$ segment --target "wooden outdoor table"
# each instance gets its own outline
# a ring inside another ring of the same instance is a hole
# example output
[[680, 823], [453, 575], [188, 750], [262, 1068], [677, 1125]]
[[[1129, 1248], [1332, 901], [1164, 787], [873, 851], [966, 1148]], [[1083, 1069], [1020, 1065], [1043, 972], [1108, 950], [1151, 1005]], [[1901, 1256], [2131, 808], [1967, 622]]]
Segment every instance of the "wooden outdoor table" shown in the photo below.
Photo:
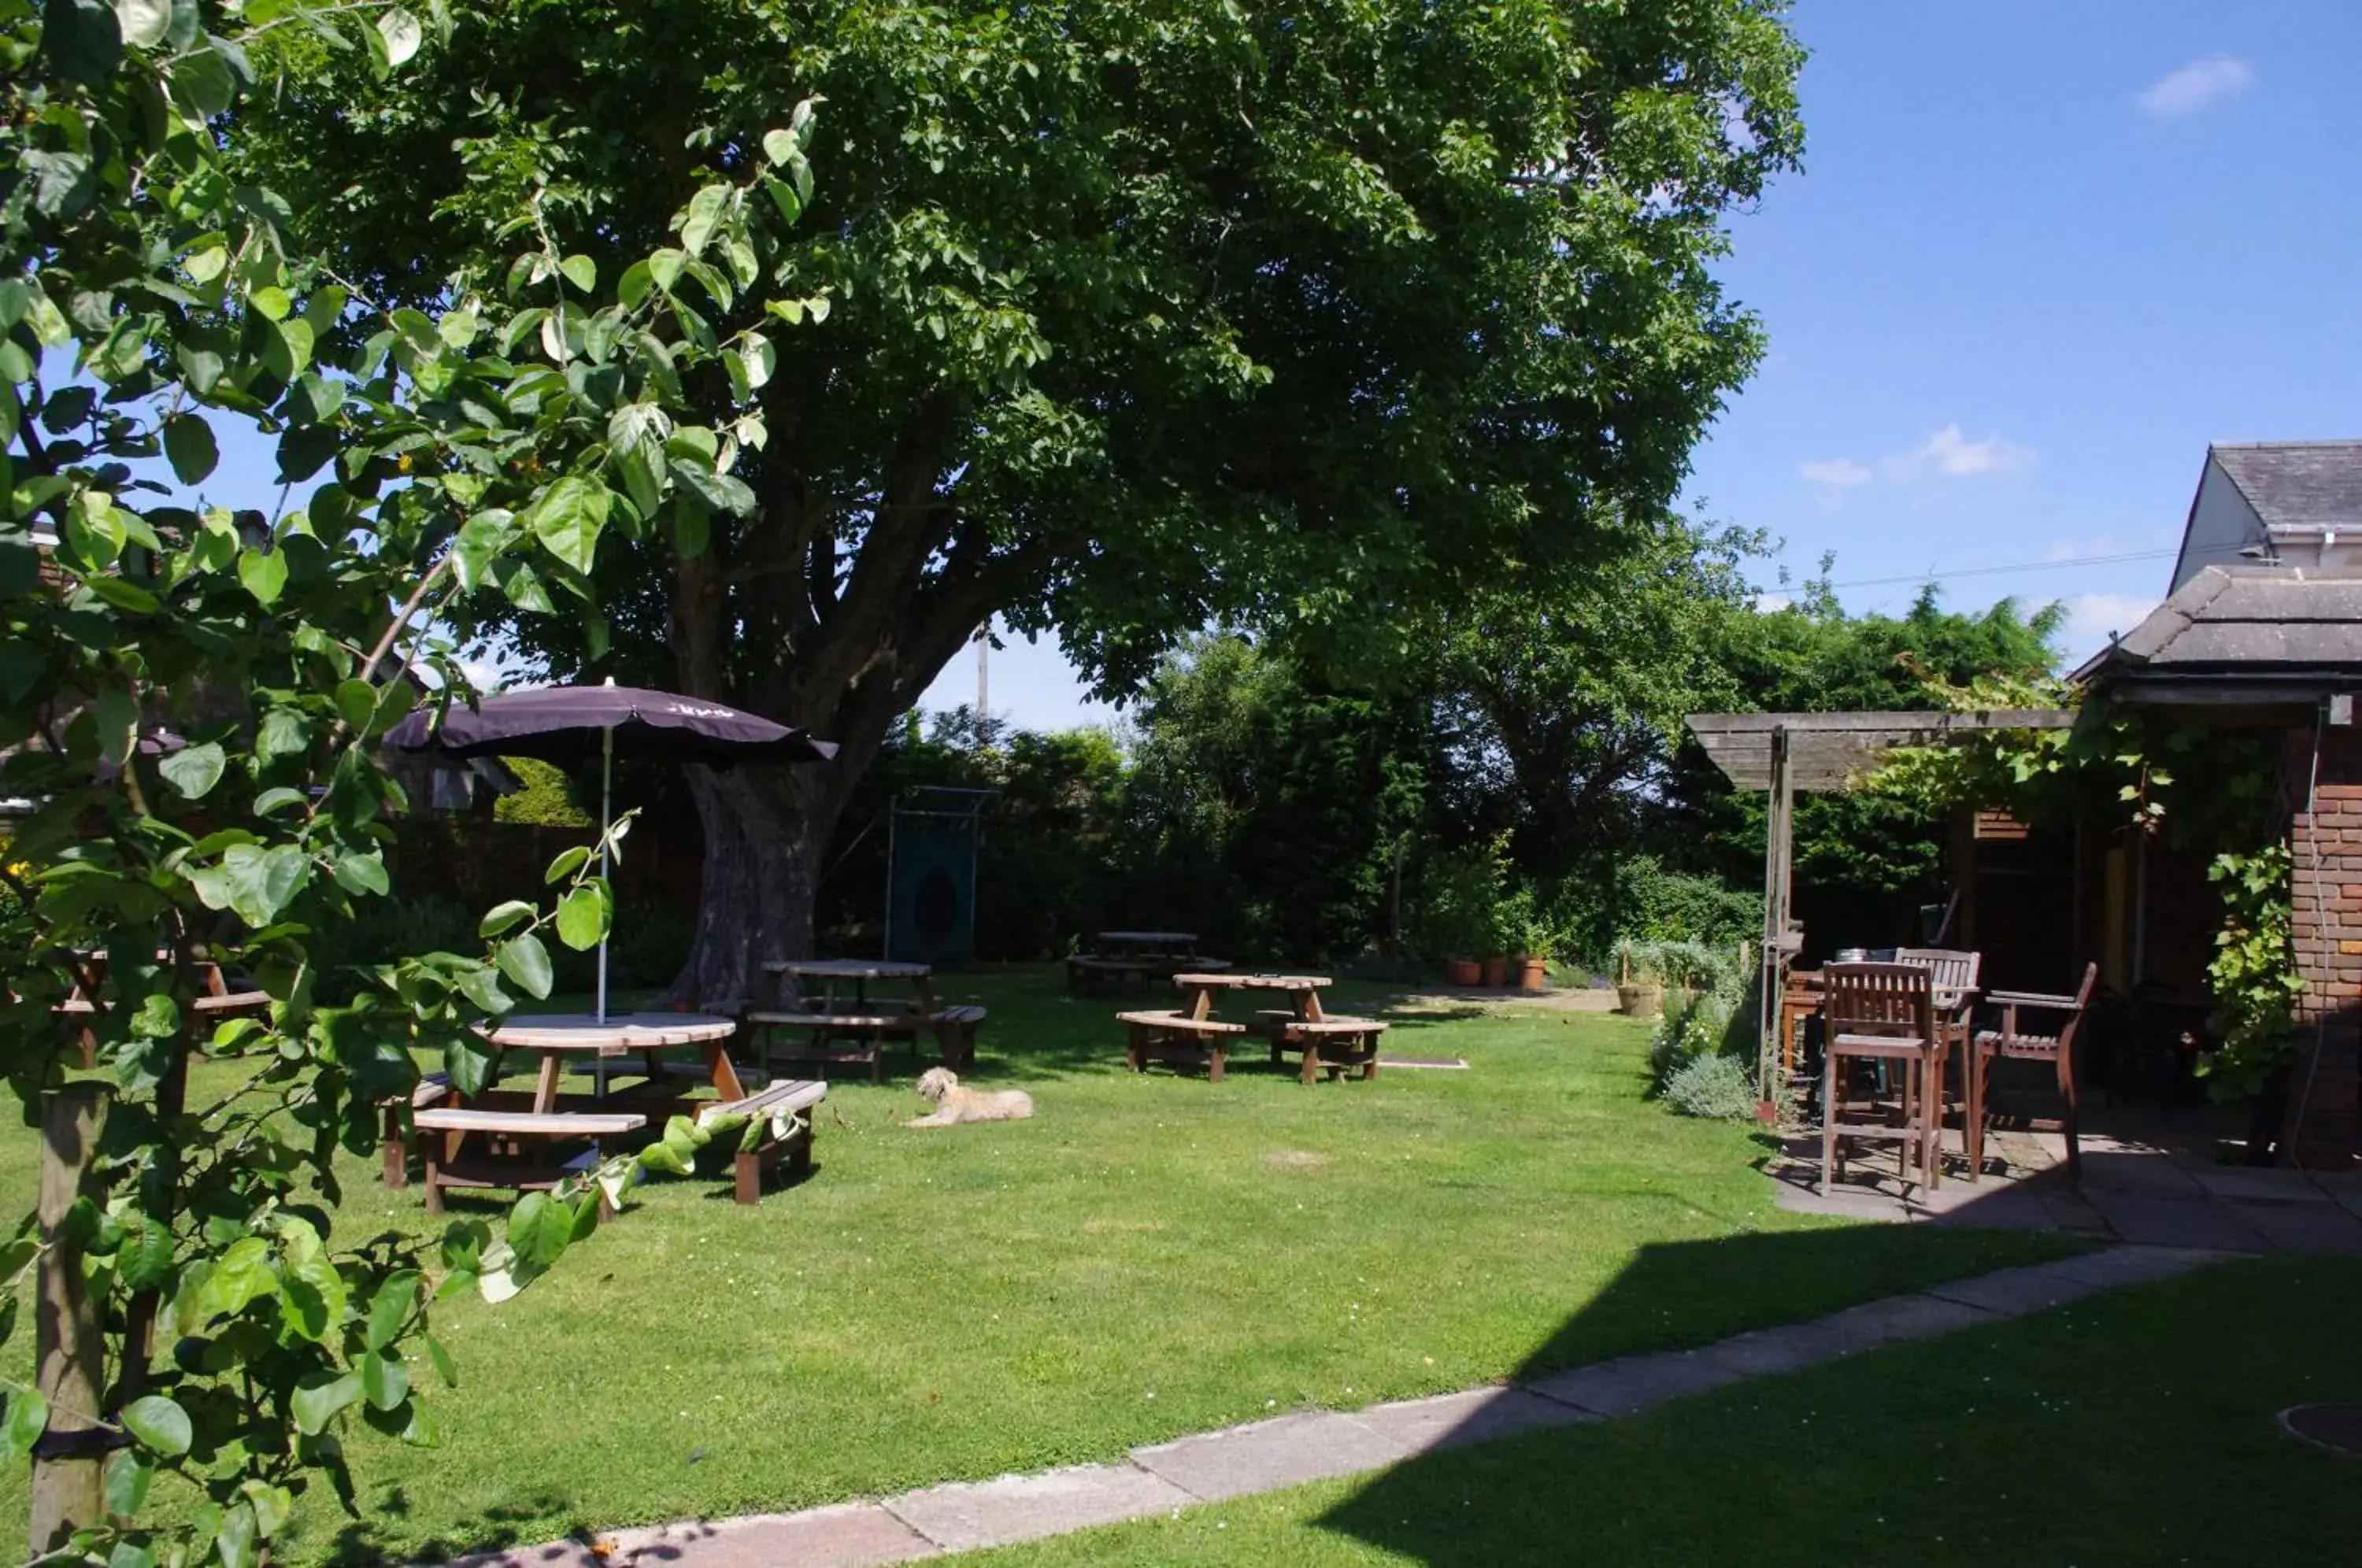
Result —
[[653, 1061], [653, 1053], [668, 1046], [692, 1044], [699, 1046], [710, 1080], [724, 1103], [745, 1098], [724, 1045], [737, 1027], [734, 1020], [707, 1014], [651, 1012], [611, 1015], [602, 1022], [590, 1014], [512, 1015], [499, 1028], [478, 1031], [487, 1042], [502, 1051], [530, 1051], [541, 1056], [531, 1108], [535, 1114], [549, 1114], [557, 1109], [558, 1086], [567, 1059], [585, 1054], [604, 1057], [640, 1054]]
[[[840, 959], [777, 961], [764, 965], [779, 993], [769, 1007], [748, 1014], [749, 1026], [761, 1032], [760, 1057], [767, 1067], [777, 1051], [790, 1060], [866, 1065], [875, 1079], [882, 1077], [882, 1042], [887, 1035], [908, 1037], [915, 1053], [919, 1034], [934, 1024], [939, 1010], [931, 984], [932, 968], [929, 965], [896, 961]], [[775, 1030], [800, 1029], [811, 1032], [810, 1047], [800, 1051], [775, 1044]], [[908, 986], [909, 997], [870, 999], [872, 980]], [[828, 1043], [840, 1038], [855, 1042], [852, 1050], [832, 1050]], [[809, 982], [818, 983], [815, 996]]]
[[1096, 933], [1095, 939], [1099, 954], [1104, 956], [1118, 957], [1134, 955], [1184, 956], [1193, 955], [1198, 939], [1197, 933], [1173, 931], [1105, 931]]
[[1287, 994], [1297, 1018], [1308, 1021], [1325, 1021], [1319, 992], [1335, 983], [1327, 977], [1273, 974], [1244, 974], [1226, 972], [1185, 972], [1175, 975], [1174, 981], [1187, 998], [1186, 1015], [1199, 1021], [1209, 1017], [1216, 993], [1229, 989], [1274, 991]]

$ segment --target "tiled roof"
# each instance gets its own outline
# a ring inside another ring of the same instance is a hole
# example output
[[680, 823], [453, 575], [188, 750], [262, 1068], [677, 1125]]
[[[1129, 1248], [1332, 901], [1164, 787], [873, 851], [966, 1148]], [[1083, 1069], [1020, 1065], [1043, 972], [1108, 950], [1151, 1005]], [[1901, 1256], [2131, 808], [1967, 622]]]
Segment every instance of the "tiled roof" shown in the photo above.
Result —
[[2109, 668], [2160, 673], [2303, 668], [2362, 672], [2362, 570], [2217, 566], [2202, 569], [2143, 622], [2085, 668], [2085, 675]]
[[2362, 440], [2217, 445], [2210, 448], [2213, 458], [2236, 486], [2268, 528], [2312, 532], [2326, 528], [2362, 529]]

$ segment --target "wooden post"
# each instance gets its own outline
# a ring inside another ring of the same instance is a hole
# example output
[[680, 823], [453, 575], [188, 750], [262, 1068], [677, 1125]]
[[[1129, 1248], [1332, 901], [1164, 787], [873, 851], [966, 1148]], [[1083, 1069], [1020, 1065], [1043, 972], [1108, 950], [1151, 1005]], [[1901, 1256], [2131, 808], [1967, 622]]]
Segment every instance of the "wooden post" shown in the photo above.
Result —
[[37, 1215], [44, 1253], [39, 1264], [36, 1329], [37, 1386], [50, 1406], [47, 1432], [35, 1451], [29, 1515], [30, 1547], [34, 1556], [58, 1547], [77, 1529], [103, 1522], [102, 1469], [105, 1451], [97, 1418], [104, 1375], [104, 1348], [94, 1309], [84, 1286], [78, 1252], [63, 1244], [66, 1217], [82, 1192], [105, 1117], [105, 1085], [83, 1080], [60, 1087], [46, 1096]]

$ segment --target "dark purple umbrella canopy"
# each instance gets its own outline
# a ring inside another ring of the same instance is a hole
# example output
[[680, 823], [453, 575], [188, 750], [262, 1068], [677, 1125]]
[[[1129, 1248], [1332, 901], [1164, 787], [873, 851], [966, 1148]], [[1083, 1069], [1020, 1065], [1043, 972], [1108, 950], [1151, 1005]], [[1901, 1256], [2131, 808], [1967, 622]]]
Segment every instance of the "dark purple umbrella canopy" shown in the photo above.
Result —
[[602, 732], [613, 730], [614, 755], [698, 762], [723, 768], [741, 761], [812, 762], [827, 760], [836, 754], [833, 744], [719, 702], [649, 690], [613, 686], [575, 686], [521, 690], [482, 697], [472, 710], [455, 701], [436, 728], [433, 711], [424, 707], [403, 719], [387, 735], [387, 745], [406, 751], [437, 751], [455, 759], [486, 756], [524, 756], [560, 762], [595, 758], [602, 753]]

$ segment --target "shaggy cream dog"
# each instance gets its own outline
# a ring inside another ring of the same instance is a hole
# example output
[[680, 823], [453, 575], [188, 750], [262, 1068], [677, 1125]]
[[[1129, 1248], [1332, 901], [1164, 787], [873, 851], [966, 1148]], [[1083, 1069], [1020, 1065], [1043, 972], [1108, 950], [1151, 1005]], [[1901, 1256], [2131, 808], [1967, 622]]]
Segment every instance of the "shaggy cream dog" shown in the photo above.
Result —
[[983, 1091], [962, 1088], [955, 1072], [938, 1066], [923, 1073], [915, 1087], [920, 1097], [936, 1105], [934, 1112], [904, 1124], [915, 1128], [946, 1126], [964, 1121], [987, 1121], [1026, 1119], [1033, 1114], [1033, 1103], [1029, 1094], [1020, 1090]]

